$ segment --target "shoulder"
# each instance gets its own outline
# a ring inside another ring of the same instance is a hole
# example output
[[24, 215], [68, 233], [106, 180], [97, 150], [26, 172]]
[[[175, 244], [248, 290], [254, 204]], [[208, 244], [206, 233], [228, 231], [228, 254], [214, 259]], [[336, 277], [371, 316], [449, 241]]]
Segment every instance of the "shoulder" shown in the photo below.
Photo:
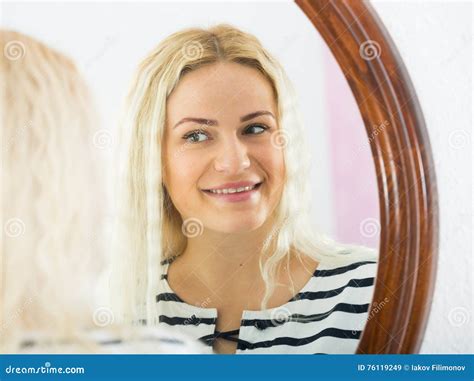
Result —
[[349, 293], [366, 293], [370, 294], [373, 290], [378, 269], [378, 259], [375, 250], [369, 248], [358, 246], [351, 246], [343, 249], [333, 256], [329, 256], [322, 259], [314, 274], [316, 280], [314, 284], [327, 290], [333, 290], [334, 295], [338, 294], [345, 295]]
[[375, 277], [377, 269], [377, 262], [370, 260], [358, 260], [345, 263], [330, 264], [320, 265], [315, 272], [315, 276], [329, 276], [344, 275], [344, 277], [362, 276]]
[[378, 255], [377, 250], [368, 247], [357, 245], [346, 245], [340, 248], [330, 255], [325, 256], [321, 258], [320, 262], [321, 268], [336, 269], [338, 268], [345, 272], [360, 272], [373, 271], [377, 268], [378, 260]]

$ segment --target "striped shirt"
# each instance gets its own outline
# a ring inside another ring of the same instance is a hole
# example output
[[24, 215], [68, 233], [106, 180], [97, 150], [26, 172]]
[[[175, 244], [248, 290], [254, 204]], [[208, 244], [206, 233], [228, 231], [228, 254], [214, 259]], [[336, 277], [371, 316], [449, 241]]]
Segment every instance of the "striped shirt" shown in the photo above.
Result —
[[217, 337], [225, 338], [237, 342], [236, 354], [355, 354], [361, 334], [366, 322], [373, 295], [377, 264], [375, 259], [368, 260], [349, 260], [341, 265], [330, 265], [321, 261], [310, 279], [297, 295], [281, 306], [259, 311], [244, 310], [241, 319], [240, 328], [234, 331], [220, 332], [216, 331], [217, 309], [192, 305], [185, 302], [171, 289], [166, 277], [170, 260], [163, 261], [159, 292], [156, 298], [159, 312], [159, 325], [172, 327], [206, 344], [209, 353], [214, 353], [212, 347]]

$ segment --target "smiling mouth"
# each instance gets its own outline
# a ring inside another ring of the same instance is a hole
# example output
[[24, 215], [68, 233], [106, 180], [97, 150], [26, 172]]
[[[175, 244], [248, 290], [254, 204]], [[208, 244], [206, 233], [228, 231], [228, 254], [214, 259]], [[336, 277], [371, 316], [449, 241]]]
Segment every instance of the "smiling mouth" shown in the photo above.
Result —
[[207, 193], [218, 195], [238, 194], [245, 193], [258, 189], [263, 182], [261, 182], [251, 186], [242, 187], [238, 188], [234, 188], [219, 190], [208, 190], [204, 189], [203, 191]]

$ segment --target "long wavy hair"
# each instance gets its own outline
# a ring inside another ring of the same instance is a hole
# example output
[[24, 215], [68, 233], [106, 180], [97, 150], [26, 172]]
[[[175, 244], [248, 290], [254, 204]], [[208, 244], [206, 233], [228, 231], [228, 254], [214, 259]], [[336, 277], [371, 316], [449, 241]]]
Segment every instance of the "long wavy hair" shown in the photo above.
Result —
[[290, 252], [299, 256], [308, 256], [321, 261], [337, 263], [359, 258], [375, 258], [375, 251], [364, 247], [341, 244], [315, 230], [308, 212], [311, 199], [308, 187], [309, 169], [311, 162], [300, 117], [297, 110], [295, 93], [281, 65], [261, 44], [256, 37], [227, 24], [221, 24], [207, 29], [189, 28], [176, 32], [165, 39], [140, 63], [127, 99], [127, 105], [120, 132], [119, 168], [118, 187], [120, 191], [117, 233], [114, 253], [116, 266], [112, 280], [112, 296], [117, 296], [114, 305], [118, 316], [131, 321], [145, 318], [149, 324], [156, 324], [159, 312], [155, 300], [159, 278], [160, 261], [183, 254], [188, 239], [182, 232], [183, 219], [173, 204], [162, 181], [163, 162], [162, 149], [165, 127], [167, 99], [185, 74], [204, 66], [223, 61], [236, 63], [256, 69], [266, 77], [276, 93], [280, 128], [278, 139], [284, 150], [286, 174], [282, 196], [275, 212], [274, 227], [263, 244], [260, 268], [266, 287], [261, 305], [264, 310], [276, 286], [275, 276], [281, 263], [289, 262]]
[[2, 199], [1, 213], [2, 229], [0, 254], [0, 331], [1, 351], [17, 351], [21, 336], [26, 332], [44, 332], [51, 338], [69, 336], [75, 329], [92, 324], [95, 282], [103, 264], [100, 234], [100, 216], [97, 206], [103, 200], [99, 159], [95, 160], [97, 149], [93, 144], [94, 132], [98, 127], [90, 92], [74, 64], [69, 58], [34, 39], [18, 32], [0, 30], [0, 46], [2, 54], [0, 61], [0, 127], [2, 155], [1, 171]]

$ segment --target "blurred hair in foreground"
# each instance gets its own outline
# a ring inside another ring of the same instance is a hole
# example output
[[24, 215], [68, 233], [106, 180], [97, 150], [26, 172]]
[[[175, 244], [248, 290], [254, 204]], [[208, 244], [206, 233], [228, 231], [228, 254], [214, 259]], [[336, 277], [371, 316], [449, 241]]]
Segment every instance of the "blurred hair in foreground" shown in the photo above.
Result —
[[[25, 342], [36, 342], [40, 344], [25, 350], [31, 352], [101, 352], [99, 341], [119, 338], [133, 341], [134, 333], [126, 328], [114, 326], [114, 313], [106, 306], [97, 309], [96, 294], [99, 279], [106, 266], [101, 218], [104, 205], [104, 175], [98, 151], [93, 142], [98, 125], [89, 90], [74, 64], [70, 59], [32, 38], [16, 32], [0, 30], [0, 44], [2, 51], [0, 70], [0, 98], [2, 165], [2, 205], [1, 209], [2, 229], [0, 267], [1, 271], [0, 324], [0, 353], [12, 353], [24, 351]], [[156, 341], [148, 351], [158, 353], [164, 351]], [[150, 336], [159, 337], [159, 331], [140, 333], [136, 337]], [[132, 346], [121, 348], [131, 352], [138, 348]], [[59, 343], [69, 343], [73, 346], [54, 346]], [[108, 333], [98, 329], [107, 326]], [[106, 351], [114, 351], [110, 345]]]

